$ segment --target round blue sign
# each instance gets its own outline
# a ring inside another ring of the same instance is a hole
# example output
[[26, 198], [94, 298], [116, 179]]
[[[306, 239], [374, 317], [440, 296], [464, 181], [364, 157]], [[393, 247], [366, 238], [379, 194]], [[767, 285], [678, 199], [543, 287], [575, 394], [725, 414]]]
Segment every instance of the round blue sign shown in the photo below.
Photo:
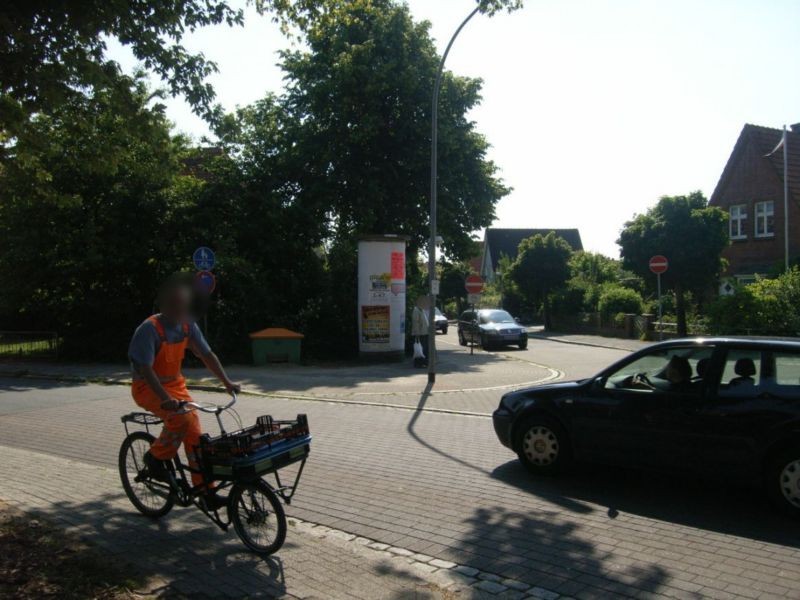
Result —
[[193, 254], [193, 261], [197, 270], [202, 271], [210, 271], [215, 266], [215, 255], [214, 251], [207, 247], [203, 246], [196, 249]]
[[196, 289], [202, 293], [210, 295], [214, 290], [216, 285], [216, 280], [214, 274], [209, 271], [199, 271], [195, 276], [195, 283]]

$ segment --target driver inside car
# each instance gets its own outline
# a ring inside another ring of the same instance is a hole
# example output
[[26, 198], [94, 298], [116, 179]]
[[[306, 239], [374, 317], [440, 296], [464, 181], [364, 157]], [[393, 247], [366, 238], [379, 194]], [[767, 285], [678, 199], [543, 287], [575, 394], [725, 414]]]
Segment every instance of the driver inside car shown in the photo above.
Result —
[[[193, 297], [192, 288], [181, 279], [171, 278], [160, 288], [157, 301], [161, 312], [145, 319], [136, 330], [131, 340], [128, 353], [133, 374], [132, 397], [138, 405], [163, 420], [164, 425], [160, 434], [144, 457], [146, 470], [153, 479], [169, 482], [169, 471], [165, 461], [172, 461], [183, 443], [189, 468], [198, 469], [195, 451], [200, 439], [201, 427], [196, 411], [183, 409], [182, 404], [191, 400], [181, 368], [186, 349], [190, 349], [223, 384], [228, 393], [239, 392], [241, 387], [228, 378], [218, 358], [212, 351], [199, 328], [190, 315]], [[204, 497], [207, 508], [214, 510], [225, 505], [226, 499], [220, 496], [209, 486]], [[191, 479], [194, 486], [203, 486], [202, 474], [192, 471]]]

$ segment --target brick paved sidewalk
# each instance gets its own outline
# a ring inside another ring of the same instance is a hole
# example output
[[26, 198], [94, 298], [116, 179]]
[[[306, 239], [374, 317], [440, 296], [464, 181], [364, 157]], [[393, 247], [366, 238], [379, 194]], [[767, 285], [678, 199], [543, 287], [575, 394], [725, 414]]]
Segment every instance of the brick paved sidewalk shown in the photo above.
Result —
[[[137, 514], [122, 491], [117, 472], [110, 469], [20, 449], [1, 446], [0, 477], [3, 481], [2, 499], [22, 510], [39, 514], [101, 550], [106, 555], [128, 566], [148, 580], [145, 589], [133, 590], [137, 594], [157, 596], [188, 595], [194, 598], [248, 597], [313, 598], [413, 599], [488, 598], [507, 600], [522, 598], [557, 598], [557, 594], [514, 581], [492, 577], [472, 569], [321, 526], [289, 518], [290, 527], [284, 547], [273, 557], [261, 558], [246, 551], [232, 530], [223, 533], [197, 510], [177, 508], [157, 522]], [[120, 490], [108, 494], [97, 490]]]

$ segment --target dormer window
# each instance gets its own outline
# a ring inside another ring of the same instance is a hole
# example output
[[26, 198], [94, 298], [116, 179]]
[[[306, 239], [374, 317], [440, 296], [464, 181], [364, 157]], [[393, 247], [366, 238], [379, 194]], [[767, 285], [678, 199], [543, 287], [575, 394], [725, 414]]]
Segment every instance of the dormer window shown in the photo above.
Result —
[[760, 238], [769, 237], [773, 237], [775, 233], [774, 226], [774, 201], [764, 201], [755, 203], [755, 236]]
[[729, 235], [731, 240], [746, 239], [747, 210], [747, 206], [743, 204], [741, 205], [731, 205], [729, 211]]

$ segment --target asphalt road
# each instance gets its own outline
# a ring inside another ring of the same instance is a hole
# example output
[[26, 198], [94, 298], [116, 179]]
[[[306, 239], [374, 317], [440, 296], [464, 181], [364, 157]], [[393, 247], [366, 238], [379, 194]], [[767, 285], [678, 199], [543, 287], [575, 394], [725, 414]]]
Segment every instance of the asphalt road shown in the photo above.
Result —
[[[531, 479], [518, 464], [513, 453], [497, 444], [489, 418], [327, 402], [244, 397], [238, 407], [245, 423], [264, 413], [284, 418], [307, 412], [314, 435], [312, 455], [290, 513], [300, 518], [418, 552], [460, 563], [580, 598], [638, 597], [796, 598], [800, 573], [800, 537], [797, 525], [774, 513], [756, 491], [667, 476], [585, 467], [561, 479]], [[0, 379], [0, 444], [114, 468], [123, 430], [118, 416], [134, 408], [127, 389], [121, 387]], [[527, 351], [502, 351], [516, 359], [545, 363], [573, 378], [589, 375], [624, 353], [532, 340]], [[212, 401], [220, 396], [198, 393], [197, 399]], [[206, 429], [214, 431], [214, 424], [205, 420]]]
[[[522, 350], [514, 346], [509, 346], [491, 350], [488, 354], [502, 356], [539, 365], [544, 365], [562, 372], [564, 379], [577, 379], [592, 376], [610, 364], [627, 356], [629, 352], [622, 350], [549, 341], [541, 339], [531, 338], [528, 342], [528, 349]], [[457, 328], [451, 324], [446, 335], [441, 334], [437, 335], [437, 344], [449, 348], [454, 347], [463, 348], [458, 344]], [[487, 352], [475, 345], [474, 352], [479, 354]], [[462, 349], [469, 353], [469, 347]]]

